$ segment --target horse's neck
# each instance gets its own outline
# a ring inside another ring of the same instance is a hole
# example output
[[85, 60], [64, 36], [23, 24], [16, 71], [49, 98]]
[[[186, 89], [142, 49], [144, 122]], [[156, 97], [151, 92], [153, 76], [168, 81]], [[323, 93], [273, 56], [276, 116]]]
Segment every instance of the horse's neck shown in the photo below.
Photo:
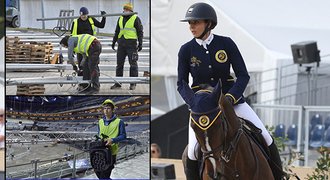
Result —
[[235, 112], [233, 106], [227, 101], [225, 100], [221, 102], [221, 106], [222, 110], [225, 115], [226, 119], [228, 123], [228, 133], [229, 137], [230, 137], [234, 136], [240, 127], [240, 121]]

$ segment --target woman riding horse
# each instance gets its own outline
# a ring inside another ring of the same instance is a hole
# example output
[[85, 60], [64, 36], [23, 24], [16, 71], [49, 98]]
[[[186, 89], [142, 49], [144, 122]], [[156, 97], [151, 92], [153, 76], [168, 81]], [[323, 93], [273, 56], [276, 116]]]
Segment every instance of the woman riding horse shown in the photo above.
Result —
[[[195, 93], [200, 89], [199, 84], [209, 84], [214, 87], [220, 78], [222, 82], [222, 90], [225, 94], [225, 98], [234, 106], [235, 113], [239, 116], [250, 121], [257, 127], [262, 130], [262, 134], [269, 148], [271, 161], [276, 163], [270, 163], [275, 179], [281, 179], [282, 175], [282, 170], [281, 160], [276, 146], [272, 138], [257, 115], [244, 100], [243, 93], [247, 85], [250, 78], [243, 59], [236, 45], [231, 38], [213, 34], [211, 31], [217, 24], [217, 18], [215, 10], [209, 5], [205, 3], [196, 3], [189, 7], [186, 13], [185, 18], [181, 21], [189, 23], [190, 30], [194, 38], [190, 41], [181, 46], [178, 56], [178, 90], [181, 96], [186, 96], [183, 90], [184, 82], [189, 83], [188, 78], [190, 73], [193, 79], [192, 85], [192, 89]], [[198, 175], [198, 162], [194, 155], [197, 142], [194, 132], [190, 126], [189, 131], [188, 156], [186, 173], [187, 179], [197, 179]], [[236, 82], [230, 74], [230, 65], [232, 67], [236, 77]]]

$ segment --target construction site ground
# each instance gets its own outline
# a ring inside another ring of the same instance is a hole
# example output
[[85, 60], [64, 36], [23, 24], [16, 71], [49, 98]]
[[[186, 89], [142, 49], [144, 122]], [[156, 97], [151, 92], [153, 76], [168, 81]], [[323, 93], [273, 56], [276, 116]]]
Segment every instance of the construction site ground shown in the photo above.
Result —
[[[61, 82], [68, 78], [75, 80], [74, 76], [72, 77], [73, 70], [68, 69], [63, 72], [59, 72], [58, 70], [30, 70], [6, 71], [6, 81], [8, 81], [25, 78], [36, 78], [36, 81], [43, 81], [46, 77], [58, 78], [58, 83], [54, 84], [44, 84], [44, 95], [83, 95], [87, 94], [77, 90], [78, 84], [66, 84]], [[64, 59], [63, 64], [67, 64], [67, 49], [65, 48], [60, 49], [59, 43], [61, 38], [51, 33], [26, 30], [23, 31], [7, 29], [6, 37], [18, 37], [20, 42], [26, 43], [31, 42], [36, 42], [41, 43], [46, 42], [50, 42], [53, 47], [52, 53], [54, 54], [62, 52]], [[115, 69], [116, 63], [116, 52], [112, 50], [111, 46], [112, 42], [112, 37], [104, 36], [97, 36], [102, 45], [102, 52], [100, 56], [100, 65], [108, 65], [113, 67], [112, 70], [100, 70], [100, 78], [106, 78], [111, 82], [116, 75]], [[101, 83], [100, 91], [94, 94], [101, 95], [150, 95], [150, 87], [149, 82], [145, 83], [146, 82], [138, 83], [135, 90], [129, 90], [130, 83], [123, 83], [122, 88], [120, 89], [109, 89], [115, 83]], [[139, 52], [138, 66], [143, 67], [139, 71], [138, 77], [145, 77], [150, 75], [150, 56], [149, 47], [150, 43], [148, 39], [144, 39], [143, 50]], [[17, 95], [17, 85], [6, 85], [6, 95]], [[6, 58], [6, 64], [13, 63], [24, 68], [24, 64], [21, 59], [16, 61], [15, 58], [9, 60]], [[127, 57], [125, 63], [124, 77], [129, 77], [129, 63]], [[34, 95], [33, 92], [26, 95]], [[40, 66], [45, 65], [40, 62]]]

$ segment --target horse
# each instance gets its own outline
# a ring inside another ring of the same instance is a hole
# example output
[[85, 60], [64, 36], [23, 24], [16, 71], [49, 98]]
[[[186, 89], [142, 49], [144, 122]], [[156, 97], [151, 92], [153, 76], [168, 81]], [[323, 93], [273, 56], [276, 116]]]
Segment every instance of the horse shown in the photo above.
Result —
[[221, 89], [221, 83], [220, 79], [218, 83], [213, 89], [207, 88], [194, 92], [187, 83], [184, 83], [180, 93], [185, 101], [189, 105], [190, 113], [190, 121], [191, 126], [194, 131], [202, 153], [201, 162], [201, 175], [202, 179], [243, 179], [254, 180], [265, 179], [270, 180], [274, 179], [271, 169], [265, 156], [262, 151], [255, 142], [250, 137], [244, 129], [245, 125], [245, 121], [237, 117], [232, 105], [223, 95]]

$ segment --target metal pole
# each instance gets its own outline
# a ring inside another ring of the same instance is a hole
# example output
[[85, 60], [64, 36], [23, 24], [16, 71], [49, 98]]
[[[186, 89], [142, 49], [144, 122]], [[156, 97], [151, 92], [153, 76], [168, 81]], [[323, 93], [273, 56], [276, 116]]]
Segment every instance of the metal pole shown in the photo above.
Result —
[[278, 97], [278, 103], [281, 104], [281, 90], [282, 76], [282, 67], [281, 67], [279, 68], [278, 69], [278, 75], [277, 80], [278, 78], [277, 86], [277, 90], [278, 94], [277, 99]]
[[[302, 143], [302, 131], [303, 125], [302, 127], [303, 119], [304, 115], [303, 117], [304, 110], [303, 108], [302, 105], [298, 111], [298, 130], [297, 134], [298, 132], [297, 136], [298, 134], [297, 141], [297, 150], [299, 154], [302, 150], [302, 153], [304, 153], [304, 149], [301, 149]], [[303, 161], [299, 161], [299, 165], [302, 166], [304, 165], [304, 162]]]
[[19, 24], [21, 27], [21, 17], [20, 4], [20, 0], [17, 0], [17, 8], [19, 13], [18, 18]]
[[304, 162], [305, 167], [308, 166], [308, 162], [309, 156], [308, 158], [309, 150], [309, 124], [309, 110], [305, 110], [305, 134], [304, 153]]
[[31, 163], [34, 163], [34, 178], [37, 179], [37, 164], [39, 161], [39, 159], [34, 159], [36, 160], [32, 160]]
[[308, 97], [307, 100], [307, 105], [311, 105], [311, 81], [310, 83], [311, 79], [311, 75], [310, 70], [311, 72], [311, 67], [307, 67], [306, 72], [307, 70], [307, 80], [308, 78], [307, 83], [308, 88], [307, 97]]
[[[138, 14], [137, 12], [133, 12], [131, 13], [116, 13], [106, 14], [102, 16], [103, 15], [98, 14], [92, 15], [87, 15], [90, 17], [101, 17], [106, 16], [104, 17], [111, 16], [116, 16], [129, 15]], [[68, 17], [61, 17], [47, 18], [41, 17], [43, 18], [38, 18], [35, 20], [40, 21], [46, 21], [53, 20], [68, 19], [76, 19], [80, 17], [81, 16], [72, 16]]]
[[[44, 0], [41, 0], [42, 16], [43, 19], [45, 17], [44, 12]], [[45, 29], [45, 23], [43, 20], [42, 25], [42, 29]]]
[[74, 154], [73, 165], [73, 169], [72, 178], [75, 178], [76, 176], [76, 150], [74, 150]]

